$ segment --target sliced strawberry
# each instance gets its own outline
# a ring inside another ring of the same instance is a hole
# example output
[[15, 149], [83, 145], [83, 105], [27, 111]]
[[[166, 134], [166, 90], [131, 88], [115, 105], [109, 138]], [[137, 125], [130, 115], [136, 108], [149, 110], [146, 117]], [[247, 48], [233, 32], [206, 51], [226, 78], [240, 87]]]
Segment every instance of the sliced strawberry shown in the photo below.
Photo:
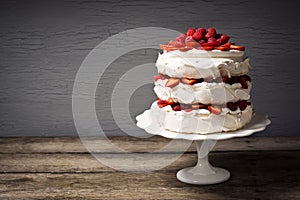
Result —
[[228, 108], [232, 111], [233, 111], [237, 110], [238, 106], [236, 103], [232, 102], [228, 102], [227, 105]]
[[220, 46], [224, 47], [231, 48], [229, 47], [233, 44], [230, 42], [228, 42]]
[[171, 108], [175, 111], [180, 111], [181, 109], [180, 105], [177, 105]]
[[242, 111], [246, 109], [247, 105], [247, 101], [243, 100], [236, 102], [238, 103], [238, 107], [239, 107], [241, 111], [242, 109]]
[[234, 44], [230, 45], [230, 49], [234, 50], [243, 51], [245, 50], [245, 47], [244, 46], [232, 45]]
[[212, 42], [210, 43], [204, 43], [200, 45], [203, 47], [210, 47], [214, 48], [214, 47], [218, 46], [217, 42]]
[[167, 100], [166, 101], [168, 105], [172, 105], [176, 103], [170, 98]]
[[198, 81], [195, 79], [182, 78], [181, 81], [181, 82], [185, 84], [192, 85], [196, 83]]
[[220, 47], [215, 47], [214, 49], [222, 51], [228, 51], [231, 49], [229, 47], [219, 46]]
[[223, 109], [219, 106], [215, 106], [217, 105], [213, 106], [208, 106], [207, 110], [208, 109], [211, 113], [218, 115], [221, 114], [222, 110]]
[[190, 112], [194, 109], [188, 108], [183, 110], [186, 112]]
[[163, 50], [165, 50], [169, 52], [170, 51], [177, 50], [177, 48], [171, 45], [165, 44], [160, 44], [160, 48]]
[[174, 87], [178, 85], [180, 81], [180, 80], [176, 78], [172, 78], [168, 79], [168, 80], [165, 85], [167, 87], [173, 88]]
[[153, 78], [155, 82], [160, 79], [163, 79], [165, 77], [161, 74], [157, 74], [159, 75], [155, 75]]
[[240, 76], [239, 79], [240, 84], [241, 84], [243, 89], [248, 89], [248, 84], [246, 80], [247, 79], [242, 76]]
[[186, 41], [186, 46], [189, 47], [195, 48], [200, 46], [200, 44], [198, 42], [194, 41], [188, 41], [187, 43]]

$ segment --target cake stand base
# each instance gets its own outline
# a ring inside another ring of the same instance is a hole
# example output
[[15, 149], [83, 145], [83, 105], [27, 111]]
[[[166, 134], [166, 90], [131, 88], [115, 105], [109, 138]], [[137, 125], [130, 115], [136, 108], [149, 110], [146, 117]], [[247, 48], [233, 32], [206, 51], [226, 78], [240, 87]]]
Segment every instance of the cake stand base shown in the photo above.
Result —
[[220, 183], [226, 181], [230, 178], [230, 172], [225, 169], [214, 167], [210, 164], [208, 159], [208, 155], [210, 151], [213, 147], [216, 142], [215, 140], [205, 140], [201, 141], [195, 141], [196, 145], [197, 153], [198, 157], [198, 161], [195, 167], [191, 167], [185, 168], [177, 172], [177, 179], [185, 183], [192, 184], [202, 185], [215, 184]]

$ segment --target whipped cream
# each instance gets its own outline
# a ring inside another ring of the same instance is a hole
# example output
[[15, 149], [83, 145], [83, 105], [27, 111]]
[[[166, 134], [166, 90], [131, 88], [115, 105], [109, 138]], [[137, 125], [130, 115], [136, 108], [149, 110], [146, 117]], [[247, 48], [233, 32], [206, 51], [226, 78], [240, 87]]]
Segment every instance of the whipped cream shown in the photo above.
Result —
[[216, 57], [225, 58], [240, 58], [244, 56], [244, 51], [232, 50], [227, 51], [213, 50], [212, 51], [200, 50], [194, 48], [188, 51], [184, 51], [176, 50], [168, 52], [164, 50], [164, 54], [167, 53], [171, 56], [176, 56], [189, 58], [194, 57], [198, 57], [196, 58], [203, 57], [213, 57], [218, 58]]
[[159, 98], [163, 100], [167, 100], [170, 98], [177, 102], [188, 104], [198, 103], [209, 104], [224, 104], [228, 102], [235, 102], [239, 100], [250, 100], [250, 93], [252, 86], [251, 82], [247, 82], [248, 86], [248, 89], [243, 89], [241, 83], [236, 83], [231, 85], [223, 82], [221, 83], [210, 83], [204, 82], [191, 85], [180, 83], [176, 86], [174, 88], [166, 87], [165, 84], [168, 80], [167, 79], [163, 80], [159, 79], [155, 83], [154, 91]]
[[205, 134], [217, 132], [228, 131], [232, 131], [241, 128], [246, 124], [251, 121], [253, 113], [253, 109], [251, 105], [248, 105], [246, 109], [242, 111], [238, 108], [236, 111], [232, 111], [227, 108], [223, 108], [221, 115], [217, 115], [210, 113], [207, 109], [202, 109], [194, 110], [190, 112], [183, 111], [173, 111], [170, 105], [159, 109], [156, 100], [152, 105], [150, 110], [151, 116], [151, 120], [148, 121], [156, 120], [156, 123], [163, 127], [167, 130], [184, 133], [190, 133]]
[[[200, 78], [214, 78], [222, 76], [240, 76], [248, 73], [248, 72], [251, 67], [249, 62], [249, 58], [242, 58], [243, 53], [233, 57], [234, 53], [240, 53], [240, 51], [233, 51], [226, 52], [217, 50], [207, 53], [209, 51], [197, 50], [194, 49], [187, 52], [176, 51], [166, 52], [159, 54], [156, 62], [156, 66], [159, 73], [169, 75], [167, 76], [183, 78], [182, 77], [199, 79]], [[219, 54], [213, 57], [209, 55], [214, 52]], [[226, 53], [230, 55], [231, 52], [232, 56], [231, 57], [223, 57]], [[196, 53], [193, 54], [192, 55], [191, 51]]]

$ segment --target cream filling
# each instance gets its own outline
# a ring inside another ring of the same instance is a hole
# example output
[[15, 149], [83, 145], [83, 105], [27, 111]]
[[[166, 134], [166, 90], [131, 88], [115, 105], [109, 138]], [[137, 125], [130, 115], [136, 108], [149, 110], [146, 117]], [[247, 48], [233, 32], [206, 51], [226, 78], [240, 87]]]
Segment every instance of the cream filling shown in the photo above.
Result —
[[[158, 55], [158, 58], [156, 62], [156, 66], [159, 73], [167, 75], [173, 77], [178, 77], [197, 78], [195, 79], [204, 78], [214, 78], [222, 76], [240, 76], [248, 73], [251, 67], [249, 62], [249, 58], [235, 57], [227, 58], [213, 57], [191, 56], [186, 52], [182, 52], [178, 53], [171, 51], [172, 52], [167, 52]], [[222, 55], [225, 53], [221, 51]], [[203, 51], [201, 50], [195, 50], [198, 51]]]
[[202, 109], [194, 110], [190, 112], [183, 111], [173, 111], [170, 105], [162, 108], [159, 108], [156, 101], [152, 105], [150, 111], [151, 117], [150, 121], [157, 123], [162, 127], [167, 130], [184, 133], [191, 133], [206, 134], [225, 131], [232, 131], [241, 128], [246, 124], [252, 120], [253, 110], [252, 106], [248, 105], [246, 109], [242, 112], [239, 108], [235, 111], [231, 111], [227, 108], [223, 108], [221, 115], [217, 115], [210, 113], [207, 109]]
[[239, 58], [244, 56], [244, 51], [232, 50], [226, 51], [214, 50], [210, 51], [200, 50], [194, 48], [188, 51], [183, 51], [177, 50], [168, 52], [164, 50], [164, 54], [167, 53], [171, 56], [169, 57], [178, 57], [176, 56], [189, 58], [194, 57], [203, 57], [228, 58]]
[[250, 100], [250, 93], [252, 86], [251, 82], [247, 82], [248, 84], [248, 89], [243, 89], [240, 83], [236, 83], [231, 85], [223, 82], [221, 83], [208, 83], [204, 82], [191, 85], [180, 83], [173, 88], [167, 87], [165, 86], [167, 79], [163, 80], [159, 79], [155, 83], [154, 91], [159, 98], [163, 100], [167, 100], [170, 98], [177, 102], [188, 104], [198, 103], [209, 104], [224, 104], [228, 102], [235, 102], [239, 100]]

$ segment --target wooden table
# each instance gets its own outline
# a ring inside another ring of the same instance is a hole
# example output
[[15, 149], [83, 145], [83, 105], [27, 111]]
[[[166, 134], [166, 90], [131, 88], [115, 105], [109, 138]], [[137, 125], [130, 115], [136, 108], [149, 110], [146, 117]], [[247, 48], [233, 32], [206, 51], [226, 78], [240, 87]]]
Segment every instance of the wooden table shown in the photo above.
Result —
[[[174, 163], [158, 171], [150, 173], [132, 173], [120, 172], [105, 166], [96, 160], [82, 145], [79, 138], [73, 137], [18, 137], [14, 138], [0, 138], [0, 199], [203, 199], [219, 200], [226, 199], [286, 199], [291, 200], [300, 199], [300, 137], [259, 137], [239, 138], [218, 142], [210, 156], [212, 164], [229, 169], [232, 176], [230, 180], [221, 184], [205, 186], [195, 186], [178, 182], [175, 176], [176, 171], [184, 167], [194, 165], [196, 161], [195, 147], [193, 146]], [[155, 150], [167, 144], [169, 140], [161, 137], [153, 137], [146, 139], [127, 137], [111, 137], [114, 144], [133, 152], [146, 152]], [[156, 155], [158, 160], [169, 154], [177, 152], [167, 152]]]

